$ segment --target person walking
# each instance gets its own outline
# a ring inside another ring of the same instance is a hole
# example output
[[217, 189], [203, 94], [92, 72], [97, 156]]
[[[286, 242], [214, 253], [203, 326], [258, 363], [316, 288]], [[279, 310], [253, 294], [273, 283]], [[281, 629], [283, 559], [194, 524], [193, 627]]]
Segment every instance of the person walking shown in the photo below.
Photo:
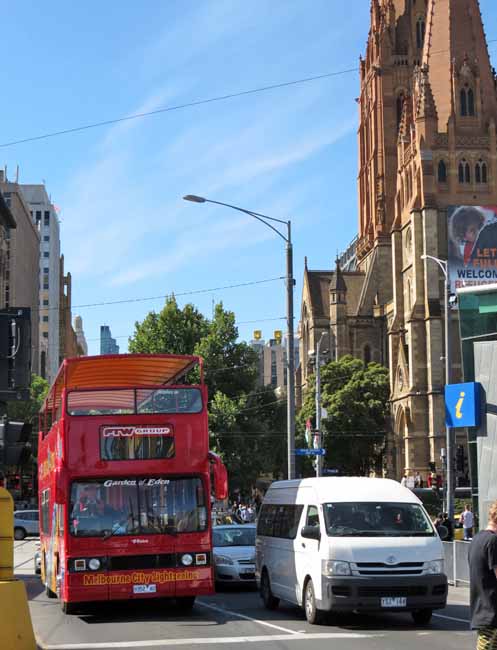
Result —
[[487, 528], [479, 532], [473, 539], [469, 551], [470, 583], [470, 596], [471, 628], [478, 631], [477, 650], [495, 650], [497, 646], [497, 500], [491, 506], [489, 512], [489, 522]]
[[473, 535], [474, 516], [469, 505], [470, 504], [466, 504], [463, 513], [461, 514], [460, 521], [463, 527], [465, 541], [470, 541]]

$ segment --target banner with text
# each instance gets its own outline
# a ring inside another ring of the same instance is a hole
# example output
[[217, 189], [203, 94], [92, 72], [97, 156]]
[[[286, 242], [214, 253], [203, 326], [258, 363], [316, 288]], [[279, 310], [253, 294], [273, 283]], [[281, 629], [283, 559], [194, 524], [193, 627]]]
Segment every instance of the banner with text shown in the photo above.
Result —
[[453, 206], [448, 208], [448, 265], [451, 293], [455, 294], [457, 289], [468, 286], [497, 283], [497, 206]]

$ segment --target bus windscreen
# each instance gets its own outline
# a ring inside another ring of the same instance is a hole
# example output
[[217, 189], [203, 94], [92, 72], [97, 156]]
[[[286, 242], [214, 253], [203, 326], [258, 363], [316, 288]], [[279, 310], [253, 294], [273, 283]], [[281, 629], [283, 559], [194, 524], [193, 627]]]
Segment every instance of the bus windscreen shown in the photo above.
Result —
[[191, 414], [200, 413], [203, 407], [201, 391], [197, 388], [188, 388], [143, 389], [123, 389], [103, 390], [71, 391], [68, 396], [67, 403], [68, 414], [72, 416], [86, 416], [160, 414]]
[[73, 482], [71, 488], [70, 523], [70, 531], [73, 536], [82, 537], [126, 535], [169, 534], [204, 531], [207, 525], [207, 514], [204, 489], [200, 478], [148, 478], [137, 478], [109, 479]]

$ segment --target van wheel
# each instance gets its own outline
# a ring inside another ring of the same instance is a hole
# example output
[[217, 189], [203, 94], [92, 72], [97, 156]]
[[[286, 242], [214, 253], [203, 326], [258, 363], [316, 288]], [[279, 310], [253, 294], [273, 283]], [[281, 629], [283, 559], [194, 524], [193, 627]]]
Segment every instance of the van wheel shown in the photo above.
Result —
[[17, 541], [24, 540], [27, 535], [27, 533], [25, 529], [21, 527], [16, 527], [14, 530], [14, 539]]
[[306, 584], [304, 591], [304, 609], [307, 621], [311, 624], [318, 624], [322, 623], [324, 616], [324, 612], [317, 609], [313, 584], [312, 579], [309, 578]]
[[275, 597], [272, 592], [270, 582], [269, 576], [267, 570], [264, 570], [261, 577], [260, 594], [263, 601], [265, 607], [269, 610], [274, 610], [279, 606], [280, 599]]
[[432, 609], [421, 609], [412, 612], [412, 617], [415, 624], [420, 625], [426, 625], [430, 623], [432, 616]]

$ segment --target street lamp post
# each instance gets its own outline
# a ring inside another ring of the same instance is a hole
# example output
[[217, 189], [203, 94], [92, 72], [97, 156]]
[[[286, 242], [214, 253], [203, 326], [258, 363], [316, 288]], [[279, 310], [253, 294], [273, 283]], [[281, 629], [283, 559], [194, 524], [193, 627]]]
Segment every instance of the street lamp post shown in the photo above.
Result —
[[[327, 332], [322, 332], [316, 347], [316, 355], [315, 359], [316, 363], [316, 389], [315, 396], [316, 414], [315, 418], [316, 422], [316, 429], [315, 434], [316, 446], [320, 449], [323, 445], [323, 439], [321, 427], [321, 417], [322, 413], [321, 404], [321, 383], [320, 360], [320, 352], [321, 344], [326, 333]], [[320, 478], [323, 474], [323, 466], [324, 460], [323, 456], [318, 455], [316, 458], [316, 476]]]
[[[437, 263], [444, 275], [444, 303], [445, 347], [445, 382], [448, 386], [451, 381], [450, 327], [450, 306], [449, 302], [450, 290], [450, 280], [448, 270], [448, 262], [431, 255], [422, 255], [422, 259], [429, 259]], [[446, 426], [446, 502], [447, 512], [450, 520], [453, 520], [454, 514], [454, 495], [455, 491], [454, 456], [454, 442], [452, 429]]]
[[[295, 379], [294, 332], [294, 317], [293, 294], [295, 282], [293, 275], [293, 250], [291, 236], [291, 221], [285, 221], [254, 212], [240, 207], [194, 195], [185, 195], [184, 200], [199, 203], [210, 203], [230, 208], [248, 215], [256, 219], [268, 227], [286, 242], [286, 295], [287, 317], [287, 447], [288, 479], [295, 479]], [[286, 228], [286, 235], [270, 223], [268, 221], [283, 224]]]

